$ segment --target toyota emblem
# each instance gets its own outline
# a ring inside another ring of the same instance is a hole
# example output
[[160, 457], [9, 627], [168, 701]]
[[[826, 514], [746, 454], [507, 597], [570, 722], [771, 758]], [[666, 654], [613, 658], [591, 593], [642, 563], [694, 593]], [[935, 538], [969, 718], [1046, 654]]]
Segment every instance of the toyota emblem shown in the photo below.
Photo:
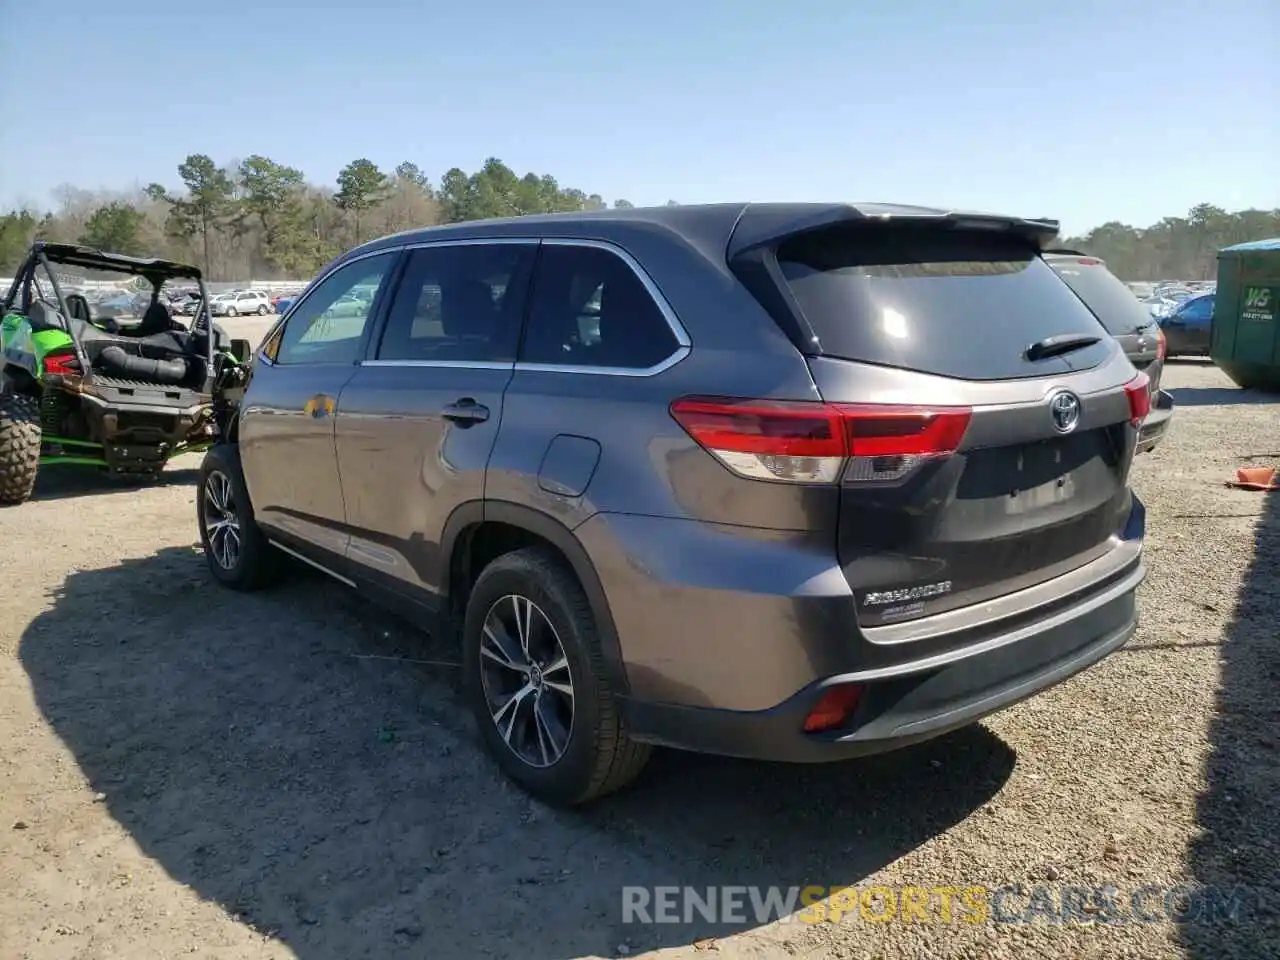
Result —
[[1081, 410], [1081, 403], [1076, 394], [1063, 390], [1057, 392], [1051, 396], [1049, 403], [1050, 412], [1054, 428], [1058, 433], [1065, 434], [1072, 432], [1077, 426], [1080, 418]]

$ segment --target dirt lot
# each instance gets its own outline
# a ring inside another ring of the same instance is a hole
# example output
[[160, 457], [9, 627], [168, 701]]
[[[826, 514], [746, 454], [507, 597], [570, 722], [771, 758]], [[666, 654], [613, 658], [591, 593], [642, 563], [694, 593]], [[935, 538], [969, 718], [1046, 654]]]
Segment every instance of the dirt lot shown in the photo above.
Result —
[[[172, 467], [165, 483], [136, 493], [72, 475], [42, 477], [35, 501], [0, 513], [0, 958], [55, 958], [478, 957], [565, 958], [662, 952], [713, 957], [1264, 957], [1280, 942], [1280, 659], [1279, 498], [1224, 489], [1220, 482], [1250, 455], [1280, 460], [1276, 405], [1236, 389], [1212, 367], [1182, 362], [1166, 373], [1180, 405], [1170, 438], [1135, 467], [1135, 484], [1148, 506], [1150, 576], [1143, 588], [1144, 624], [1135, 642], [1091, 671], [986, 723], [908, 752], [858, 763], [799, 769], [662, 753], [633, 790], [581, 813], [552, 812], [507, 785], [483, 756], [454, 691], [455, 669], [402, 659], [452, 661], [452, 651], [303, 570], [277, 592], [242, 598], [211, 586], [195, 541], [193, 457]], [[875, 923], [855, 914], [838, 923], [640, 926], [621, 923], [622, 886], [676, 884], [1001, 886], [1116, 886], [1123, 900], [1145, 884], [1244, 885], [1250, 898], [1236, 921], [1171, 923], [1154, 897], [1158, 922], [978, 923]]]

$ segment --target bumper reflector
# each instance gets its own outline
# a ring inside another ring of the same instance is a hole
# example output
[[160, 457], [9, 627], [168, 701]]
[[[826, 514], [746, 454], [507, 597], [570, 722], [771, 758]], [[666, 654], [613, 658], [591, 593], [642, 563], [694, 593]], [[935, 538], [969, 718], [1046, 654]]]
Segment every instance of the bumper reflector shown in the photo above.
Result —
[[862, 687], [855, 684], [832, 687], [826, 691], [807, 717], [804, 726], [804, 732], [811, 733], [831, 729], [843, 725], [856, 709], [861, 699]]

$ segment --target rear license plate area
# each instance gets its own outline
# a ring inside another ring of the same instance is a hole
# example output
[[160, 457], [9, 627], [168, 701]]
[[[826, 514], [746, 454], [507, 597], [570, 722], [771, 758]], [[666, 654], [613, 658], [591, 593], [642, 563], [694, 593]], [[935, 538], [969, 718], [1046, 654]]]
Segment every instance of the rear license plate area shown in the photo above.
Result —
[[973, 451], [957, 490], [959, 499], [988, 499], [1001, 496], [1013, 498], [1048, 487], [1069, 486], [1072, 472], [1079, 470], [1100, 453], [1096, 431], [1091, 431], [1071, 437], [1055, 438], [1027, 444]]

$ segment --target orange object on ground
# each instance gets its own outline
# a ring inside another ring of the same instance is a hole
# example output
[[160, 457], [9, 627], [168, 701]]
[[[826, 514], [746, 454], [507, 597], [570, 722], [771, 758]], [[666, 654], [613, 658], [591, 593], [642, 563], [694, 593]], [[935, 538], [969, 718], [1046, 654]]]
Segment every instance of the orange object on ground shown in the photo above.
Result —
[[1227, 486], [1243, 489], [1265, 491], [1275, 491], [1280, 490], [1280, 485], [1276, 481], [1277, 468], [1272, 467], [1237, 468], [1235, 482], [1227, 482]]

